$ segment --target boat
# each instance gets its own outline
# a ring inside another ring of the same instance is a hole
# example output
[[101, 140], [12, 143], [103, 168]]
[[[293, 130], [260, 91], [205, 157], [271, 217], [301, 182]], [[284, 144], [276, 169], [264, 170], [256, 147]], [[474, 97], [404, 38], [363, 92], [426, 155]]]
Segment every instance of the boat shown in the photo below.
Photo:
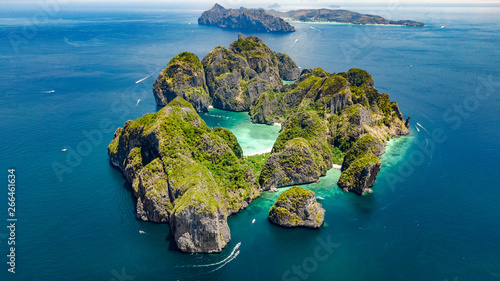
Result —
[[316, 199], [319, 200], [324, 200], [324, 198], [319, 196], [317, 196]]

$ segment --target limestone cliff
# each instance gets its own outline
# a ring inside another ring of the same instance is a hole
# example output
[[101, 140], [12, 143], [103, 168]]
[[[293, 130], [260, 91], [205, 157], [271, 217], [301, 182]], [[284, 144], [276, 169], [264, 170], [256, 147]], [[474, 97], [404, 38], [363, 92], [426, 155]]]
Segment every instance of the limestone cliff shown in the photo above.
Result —
[[291, 32], [295, 31], [294, 27], [282, 19], [269, 14], [263, 9], [247, 9], [242, 7], [239, 9], [227, 9], [216, 3], [211, 9], [204, 12], [202, 14], [198, 20], [198, 24], [207, 25], [213, 25], [229, 29], [238, 29], [250, 31], [271, 32]]
[[[339, 184], [345, 191], [351, 191], [361, 194], [365, 193], [373, 184], [380, 169], [380, 163], [371, 158], [366, 158], [369, 153], [378, 159], [385, 150], [384, 146], [389, 139], [408, 134], [409, 130], [396, 102], [391, 102], [387, 93], [380, 94], [374, 86], [373, 79], [369, 73], [363, 70], [354, 68], [345, 73], [330, 74], [319, 68], [303, 70], [300, 76], [293, 84], [283, 87], [280, 92], [269, 91], [262, 93], [250, 109], [250, 113], [254, 122], [270, 124], [274, 122], [283, 122], [283, 128], [261, 173], [259, 181], [264, 190], [275, 190], [279, 187], [317, 181], [331, 166], [333, 153], [345, 153], [342, 171], [343, 175]], [[365, 159], [349, 170], [350, 164], [361, 158]], [[307, 127], [314, 127], [314, 138], [308, 132]], [[289, 143], [293, 138], [301, 138]], [[354, 172], [355, 167], [362, 170]]]
[[285, 227], [293, 227], [302, 226], [310, 228], [318, 228], [323, 224], [325, 211], [320, 204], [316, 202], [316, 197], [314, 192], [300, 187], [292, 187], [281, 194], [269, 211], [268, 219], [275, 224]]
[[240, 33], [238, 40], [232, 43], [228, 49], [221, 47], [216, 48], [203, 58], [202, 63], [205, 70], [208, 87], [215, 108], [236, 111], [248, 111], [256, 99], [258, 99], [261, 93], [270, 90], [275, 91], [279, 91], [283, 84], [283, 80], [291, 79], [292, 80], [297, 78], [299, 73], [298, 67], [287, 55], [276, 53], [264, 44], [261, 39], [255, 36], [246, 36]]
[[153, 86], [153, 91], [157, 105], [164, 106], [178, 96], [190, 102], [197, 112], [207, 112], [210, 104], [210, 99], [207, 86], [206, 86], [204, 69], [199, 59], [195, 54], [187, 52], [183, 52], [172, 59], [164, 70], [159, 75]]
[[166, 106], [156, 113], [149, 113], [134, 121], [127, 121], [123, 128], [119, 128], [108, 148], [108, 153], [112, 164], [122, 170], [127, 180], [131, 183], [137, 202], [137, 217], [142, 220], [157, 222], [169, 222], [178, 248], [183, 251], [193, 253], [203, 253], [220, 252], [230, 239], [230, 232], [226, 221], [226, 217], [244, 208], [261, 193], [252, 170], [241, 158], [241, 148], [233, 134], [226, 129], [218, 128], [212, 131], [198, 115], [192, 105], [178, 96]]
[[327, 128], [325, 122], [319, 118], [318, 114], [314, 110], [295, 114], [285, 121], [282, 129], [274, 145], [270, 156], [263, 168], [260, 177], [259, 182], [264, 190], [275, 190], [280, 187], [313, 182], [318, 181], [320, 176], [324, 176], [328, 170], [332, 167], [331, 156], [331, 150], [327, 142]]

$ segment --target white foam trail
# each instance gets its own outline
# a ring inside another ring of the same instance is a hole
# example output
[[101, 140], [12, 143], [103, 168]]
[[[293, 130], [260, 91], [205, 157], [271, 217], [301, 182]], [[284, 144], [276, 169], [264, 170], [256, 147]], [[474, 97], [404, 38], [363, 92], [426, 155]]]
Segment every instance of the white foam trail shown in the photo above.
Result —
[[295, 39], [294, 43], [293, 43], [289, 49], [289, 51], [292, 49], [299, 39]]
[[76, 43], [71, 42], [65, 37], [64, 36], [64, 41], [68, 44], [75, 47], [79, 47], [81, 45]]
[[425, 132], [429, 133], [422, 125], [417, 122], [416, 124], [423, 129], [424, 129]]
[[140, 101], [142, 100], [140, 99], [138, 99], [137, 102], [136, 106], [138, 106]]
[[145, 80], [151, 76], [152, 75], [149, 75], [135, 82], [137, 84]]
[[416, 130], [419, 132], [420, 132], [420, 129], [415, 125]]
[[[209, 264], [201, 265], [192, 265], [178, 266], [181, 267], [208, 267], [218, 265], [223, 263], [230, 259], [235, 253], [239, 248], [241, 244], [241, 242], [239, 242], [233, 249], [230, 255], [223, 260], [218, 262]], [[238, 251], [236, 255], [240, 252]]]
[[239, 255], [240, 251], [238, 250], [233, 257], [218, 267], [207, 273], [211, 273], [216, 271], [225, 266], [225, 265], [233, 260]]
[[54, 93], [55, 91], [56, 90], [52, 90], [48, 91], [41, 91], [41, 93]]

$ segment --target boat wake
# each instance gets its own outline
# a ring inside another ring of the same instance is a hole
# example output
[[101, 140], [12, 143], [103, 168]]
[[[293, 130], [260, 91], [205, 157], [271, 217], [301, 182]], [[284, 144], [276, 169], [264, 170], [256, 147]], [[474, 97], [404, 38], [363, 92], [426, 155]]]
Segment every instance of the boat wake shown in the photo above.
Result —
[[425, 129], [427, 128], [424, 128], [421, 124], [417, 122], [416, 124], [420, 127], [426, 132], [429, 134], [429, 132]]
[[218, 118], [222, 118], [229, 119], [231, 118], [227, 116], [225, 116], [210, 114], [205, 113], [206, 117], [207, 116]]
[[230, 259], [218, 267], [206, 273], [211, 273], [216, 271], [220, 269], [228, 263], [235, 259], [239, 254], [241, 252], [238, 250]]
[[299, 39], [295, 39], [295, 40], [289, 49], [289, 51], [292, 49]]
[[228, 256], [224, 259], [218, 262], [214, 263], [198, 265], [189, 265], [177, 266], [180, 267], [207, 267], [216, 266], [222, 264], [221, 266], [210, 272], [212, 272], [219, 269], [226, 264], [232, 260], [238, 255], [240, 251], [238, 250], [241, 245], [241, 242], [239, 242], [233, 249], [229, 256]]
[[143, 81], [150, 77], [152, 75], [149, 75], [135, 82], [135, 84], [141, 83]]

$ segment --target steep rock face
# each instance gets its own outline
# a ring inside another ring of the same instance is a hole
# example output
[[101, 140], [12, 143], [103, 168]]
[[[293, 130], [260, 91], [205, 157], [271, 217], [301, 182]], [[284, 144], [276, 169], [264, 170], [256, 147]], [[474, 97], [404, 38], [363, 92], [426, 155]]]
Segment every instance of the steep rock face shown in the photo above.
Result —
[[198, 20], [198, 24], [219, 26], [219, 27], [231, 29], [242, 29], [250, 31], [271, 32], [291, 32], [295, 31], [294, 27], [280, 18], [271, 15], [262, 9], [247, 9], [243, 8], [237, 9], [227, 9], [216, 3], [211, 9], [204, 12], [202, 14]]
[[198, 57], [194, 53], [183, 52], [172, 59], [164, 70], [159, 75], [153, 86], [153, 91], [157, 105], [164, 106], [178, 96], [190, 102], [197, 112], [207, 112], [210, 104], [210, 98], [206, 84], [204, 70]]
[[308, 111], [293, 115], [285, 122], [278, 138], [274, 145], [270, 156], [263, 168], [260, 177], [259, 182], [263, 190], [275, 190], [279, 187], [313, 182], [318, 180], [320, 176], [325, 175], [332, 165], [331, 159], [332, 153], [327, 141], [327, 129], [324, 122], [320, 119], [315, 111]]
[[344, 108], [351, 99], [351, 94], [349, 82], [344, 78], [338, 75], [328, 73], [320, 68], [310, 70], [305, 68], [295, 82], [295, 83], [281, 88], [281, 91], [274, 94], [260, 95], [250, 109], [250, 114], [254, 122], [260, 122], [270, 124], [276, 122], [280, 123], [284, 121], [287, 116], [305, 109], [313, 109], [319, 112], [330, 114], [334, 114]]
[[278, 61], [278, 65], [280, 77], [284, 80], [290, 81], [295, 80], [299, 77], [300, 73], [300, 70], [296, 64], [288, 55], [280, 53], [276, 53], [276, 54]]
[[213, 106], [222, 109], [236, 111], [248, 111], [255, 100], [264, 92], [269, 90], [278, 91], [282, 86], [282, 80], [284, 76], [293, 79], [298, 72], [298, 68], [292, 60], [287, 56], [282, 56], [282, 63], [278, 60], [279, 55], [270, 50], [262, 41], [261, 39], [255, 36], [246, 36], [240, 33], [238, 40], [232, 43], [228, 49], [221, 47], [216, 48], [203, 58], [202, 63], [205, 69], [207, 83], [210, 94], [213, 100]]
[[378, 157], [371, 153], [367, 156], [361, 157], [352, 162], [350, 166], [345, 170], [341, 174], [338, 184], [340, 188], [347, 192], [351, 191], [361, 195], [365, 194], [367, 192], [371, 192], [370, 188], [375, 181], [378, 173], [381, 169], [381, 163]]
[[270, 210], [268, 219], [275, 224], [285, 227], [293, 227], [302, 226], [310, 228], [318, 228], [323, 224], [325, 211], [320, 204], [316, 202], [315, 192], [298, 187], [292, 187], [281, 194]]
[[342, 165], [341, 170], [343, 171], [349, 168], [352, 162], [358, 158], [367, 156], [371, 153], [378, 157], [379, 157], [385, 152], [385, 148], [383, 142], [377, 139], [370, 135], [365, 135], [354, 143], [354, 144], [346, 153]]
[[[321, 68], [303, 70], [300, 76], [293, 84], [282, 87], [280, 92], [269, 91], [262, 93], [250, 109], [250, 114], [254, 122], [269, 124], [276, 122], [283, 122], [283, 129], [274, 146], [272, 153], [262, 171], [259, 181], [263, 188], [273, 190], [281, 186], [297, 184], [318, 180], [319, 176], [331, 167], [331, 161], [316, 161], [320, 159], [330, 159], [330, 156], [313, 158], [308, 151], [320, 151], [322, 155], [335, 155], [335, 161], [342, 163], [343, 182], [347, 187], [343, 190], [363, 193], [373, 184], [380, 169], [378, 165], [367, 166], [355, 173], [348, 170], [352, 162], [372, 154], [378, 159], [385, 150], [384, 146], [389, 139], [408, 134], [409, 130], [397, 103], [389, 100], [389, 94], [377, 92], [370, 74], [364, 70], [354, 68], [345, 73], [329, 74]], [[322, 138], [311, 139], [302, 135], [299, 130], [290, 130], [285, 124], [308, 124], [301, 121], [297, 123], [297, 117], [306, 112], [315, 113], [318, 126], [314, 131], [321, 132]], [[301, 137], [307, 140], [311, 149], [297, 141], [293, 143], [300, 146], [293, 148], [284, 144], [295, 137]], [[289, 163], [291, 158], [300, 160], [304, 169], [295, 168]], [[311, 163], [326, 163], [319, 166]], [[344, 162], [340, 159], [345, 153]], [[280, 147], [287, 147], [283, 151]]]
[[182, 98], [178, 97], [156, 113], [149, 113], [134, 121], [127, 121], [124, 126], [115, 132], [115, 137], [108, 147], [108, 153], [112, 164], [120, 169], [131, 184], [137, 199], [137, 217], [142, 220], [157, 222], [169, 222], [179, 250], [194, 253], [202, 253], [219, 252], [229, 241], [230, 235], [226, 220], [227, 216], [244, 208], [254, 199], [259, 196], [260, 191], [252, 170], [241, 158], [241, 148], [230, 131], [220, 128], [211, 130], [197, 114], [193, 106]]

